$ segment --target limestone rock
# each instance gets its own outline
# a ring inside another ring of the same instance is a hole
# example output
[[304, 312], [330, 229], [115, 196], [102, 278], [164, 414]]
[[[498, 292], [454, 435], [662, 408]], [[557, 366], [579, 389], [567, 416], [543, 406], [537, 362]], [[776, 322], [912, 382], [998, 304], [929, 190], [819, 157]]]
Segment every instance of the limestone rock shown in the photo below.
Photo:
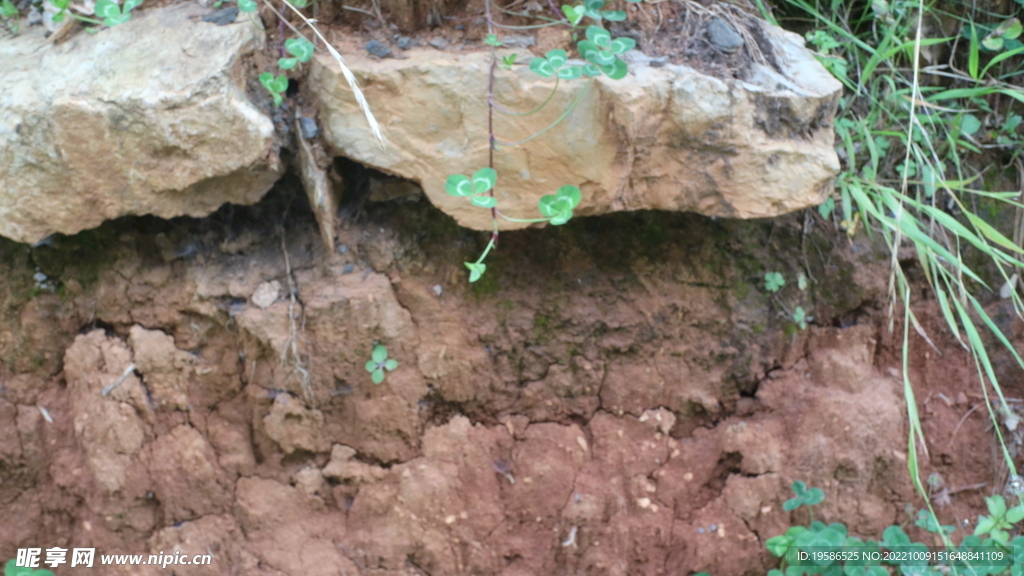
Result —
[[32, 244], [55, 232], [71, 234], [123, 215], [150, 214], [166, 218], [182, 215], [205, 216], [227, 202], [250, 204], [261, 198], [281, 174], [273, 148], [274, 132], [272, 121], [250, 102], [244, 90], [243, 59], [263, 46], [265, 34], [246, 20], [224, 26], [198, 21], [204, 11], [193, 3], [140, 12], [127, 23], [93, 34], [80, 33], [61, 45], [53, 45], [38, 26], [0, 44], [0, 72], [5, 88], [0, 95], [0, 235]]
[[[583, 198], [576, 215], [593, 215], [625, 210], [652, 209], [691, 211], [713, 216], [749, 218], [773, 216], [819, 204], [839, 169], [831, 123], [842, 87], [812, 56], [798, 36], [762, 24], [763, 35], [772, 46], [774, 67], [753, 64], [745, 80], [719, 79], [673, 63], [654, 68], [632, 57], [631, 74], [620, 81], [598, 78], [567, 119], [543, 135], [521, 146], [503, 146], [499, 143], [523, 140], [545, 128], [567, 109], [585, 85], [583, 81], [561, 82], [551, 101], [541, 112], [527, 116], [495, 115], [498, 209], [512, 218], [535, 218], [539, 198], [569, 183], [580, 186]], [[480, 230], [492, 229], [490, 211], [474, 207], [466, 199], [448, 196], [443, 187], [449, 174], [471, 174], [488, 163], [487, 110], [488, 53], [449, 54], [423, 49], [407, 51], [405, 59], [376, 60], [359, 54], [346, 56], [392, 146], [382, 150], [372, 137], [336, 64], [322, 56], [314, 59], [309, 86], [320, 105], [324, 136], [339, 154], [378, 169], [420, 182], [429, 200], [464, 226]], [[500, 104], [514, 110], [531, 110], [548, 97], [553, 83], [523, 68], [498, 72], [495, 91]], [[499, 221], [505, 230], [527, 225]], [[530, 60], [519, 50], [520, 61]]]

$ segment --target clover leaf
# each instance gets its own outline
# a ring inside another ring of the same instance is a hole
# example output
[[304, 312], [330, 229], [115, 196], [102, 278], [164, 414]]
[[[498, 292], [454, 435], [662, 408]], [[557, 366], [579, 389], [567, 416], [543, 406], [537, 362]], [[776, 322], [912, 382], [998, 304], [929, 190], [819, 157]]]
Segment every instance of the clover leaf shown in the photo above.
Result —
[[567, 19], [573, 26], [577, 25], [586, 13], [586, 8], [583, 6], [575, 6], [563, 5], [562, 10]]
[[562, 186], [554, 195], [546, 195], [541, 198], [538, 205], [539, 210], [545, 218], [549, 218], [550, 224], [555, 225], [561, 225], [566, 223], [573, 216], [573, 210], [579, 203], [582, 196], [578, 187], [571, 185]]
[[315, 50], [313, 44], [304, 38], [291, 38], [286, 41], [284, 45], [286, 51], [293, 55], [294, 57], [279, 59], [278, 63], [280, 68], [285, 69], [292, 69], [298, 64], [310, 61]]
[[530, 69], [536, 73], [544, 77], [551, 77], [557, 73], [558, 78], [569, 80], [579, 78], [583, 72], [581, 67], [577, 66], [563, 67], [566, 63], [568, 59], [568, 55], [566, 51], [561, 49], [555, 49], [550, 51], [543, 57], [537, 57], [531, 60]]
[[814, 505], [820, 503], [824, 498], [824, 494], [822, 490], [818, 488], [808, 488], [804, 482], [798, 480], [793, 483], [791, 487], [796, 496], [783, 504], [784, 511], [791, 511], [796, 509], [803, 505]]
[[283, 75], [279, 75], [275, 77], [271, 72], [264, 72], [258, 77], [260, 82], [271, 94], [276, 106], [280, 106], [283, 101], [282, 93], [286, 91], [288, 87], [288, 79]]
[[765, 283], [765, 289], [773, 293], [778, 292], [785, 284], [785, 280], [783, 275], [776, 271], [766, 273], [764, 277]]
[[493, 168], [485, 167], [475, 172], [472, 178], [459, 174], [449, 176], [445, 185], [446, 192], [450, 195], [460, 197], [469, 197], [472, 204], [479, 207], [492, 208], [497, 205], [497, 199], [492, 196], [483, 196], [483, 194], [491, 190], [496, 185], [497, 173]]
[[95, 14], [103, 18], [103, 22], [106, 26], [111, 27], [125, 22], [129, 20], [131, 15], [131, 10], [141, 4], [142, 0], [126, 0], [123, 6], [119, 6], [114, 0], [97, 0], [93, 10]]
[[[593, 25], [588, 27], [586, 33], [587, 39], [577, 43], [577, 48], [581, 56], [612, 79], [622, 79], [628, 72], [628, 66], [616, 56], [636, 47], [636, 41], [630, 38], [617, 38], [613, 40], [609, 32], [600, 26]], [[589, 74], [595, 70], [584, 68], [583, 73], [589, 76], [598, 74]]]
[[481, 262], [472, 263], [470, 262], [464, 262], [464, 265], [469, 269], [470, 273], [469, 282], [476, 282], [484, 273], [486, 269], [486, 265]]
[[237, 3], [238, 7], [241, 12], [250, 13], [254, 13], [257, 9], [257, 4], [255, 0], [238, 0]]
[[399, 366], [396, 360], [388, 358], [388, 353], [386, 347], [378, 343], [374, 348], [371, 354], [371, 360], [366, 363], [365, 368], [371, 374], [371, 378], [374, 384], [378, 384], [382, 383], [385, 377], [385, 371], [393, 371]]
[[485, 37], [484, 42], [486, 44], [495, 47], [499, 47], [504, 44], [499, 40], [495, 34], [489, 34]]

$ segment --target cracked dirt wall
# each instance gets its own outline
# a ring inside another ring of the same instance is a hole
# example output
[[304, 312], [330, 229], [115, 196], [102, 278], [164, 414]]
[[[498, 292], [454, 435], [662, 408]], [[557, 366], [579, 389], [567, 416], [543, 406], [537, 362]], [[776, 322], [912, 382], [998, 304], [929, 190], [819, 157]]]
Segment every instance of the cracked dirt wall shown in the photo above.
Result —
[[[369, 204], [356, 222], [339, 231], [339, 249], [328, 254], [293, 182], [288, 181], [253, 208], [227, 207], [206, 220], [131, 218], [37, 247], [0, 244], [3, 304], [0, 331], [0, 557], [12, 558], [20, 546], [96, 547], [99, 553], [213, 553], [212, 566], [177, 568], [175, 574], [386, 575], [686, 574], [704, 570], [720, 576], [763, 573], [773, 565], [763, 542], [804, 517], [781, 510], [791, 482], [800, 478], [826, 490], [818, 515], [845, 520], [853, 532], [873, 536], [900, 517], [911, 493], [906, 477], [902, 386], [881, 324], [887, 259], [865, 241], [849, 243], [794, 217], [770, 222], [716, 221], [692, 215], [641, 213], [579, 219], [564, 227], [504, 234], [483, 281], [469, 286], [462, 265], [484, 242], [420, 200]], [[794, 277], [804, 266], [815, 275], [813, 292], [793, 295], [814, 308], [816, 326], [800, 331], [763, 285], [767, 267]], [[378, 340], [401, 365], [374, 386], [363, 365]], [[94, 567], [93, 574], [157, 574], [160, 568]]]

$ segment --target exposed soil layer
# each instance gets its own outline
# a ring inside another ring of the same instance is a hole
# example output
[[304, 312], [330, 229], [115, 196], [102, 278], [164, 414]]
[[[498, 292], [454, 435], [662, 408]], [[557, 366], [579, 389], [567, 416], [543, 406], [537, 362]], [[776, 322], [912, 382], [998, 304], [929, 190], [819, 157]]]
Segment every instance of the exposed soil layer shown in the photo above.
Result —
[[[915, 499], [906, 473], [906, 413], [900, 371], [901, 328], [886, 330], [887, 256], [863, 237], [849, 241], [811, 213], [767, 221], [718, 221], [686, 214], [636, 213], [577, 219], [562, 227], [503, 233], [483, 279], [470, 286], [462, 262], [476, 257], [487, 235], [465, 231], [418, 196], [355, 207], [336, 251], [327, 252], [294, 180], [287, 178], [254, 208], [228, 207], [203, 220], [131, 218], [36, 247], [0, 242], [0, 518], [0, 559], [13, 558], [18, 547], [95, 547], [100, 554], [167, 552], [214, 555], [212, 566], [175, 568], [176, 574], [385, 575], [685, 574], [706, 570], [718, 576], [761, 574], [775, 565], [763, 541], [808, 518], [805, 511], [783, 512], [791, 481], [802, 479], [826, 492], [814, 518], [845, 522], [854, 534], [877, 538], [890, 523], [912, 526]], [[911, 370], [931, 453], [923, 473], [939, 472], [950, 493], [938, 510], [943, 524], [977, 517], [985, 494], [1001, 491], [984, 410], [976, 410], [977, 375], [927, 300], [918, 311], [942, 355], [911, 334]], [[376, 386], [364, 366], [378, 341], [400, 365]], [[781, 271], [789, 283], [775, 296], [764, 291], [763, 274]], [[104, 567], [90, 574], [157, 574], [156, 567]], [[1022, 323], [1009, 313], [997, 318], [1020, 343]], [[1008, 395], [1019, 395], [1019, 376], [1004, 362]], [[814, 317], [805, 331], [790, 318], [797, 305]], [[801, 270], [807, 273], [807, 291], [797, 287]], [[955, 491], [985, 481], [986, 488]]]

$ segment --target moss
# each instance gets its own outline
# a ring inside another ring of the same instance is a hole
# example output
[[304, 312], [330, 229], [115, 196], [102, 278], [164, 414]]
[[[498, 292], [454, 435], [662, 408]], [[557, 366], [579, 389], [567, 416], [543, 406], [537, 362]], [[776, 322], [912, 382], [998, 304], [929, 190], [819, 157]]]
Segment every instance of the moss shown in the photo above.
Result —
[[475, 282], [471, 284], [472, 291], [477, 298], [479, 300], [487, 296], [495, 294], [498, 290], [500, 284], [498, 279], [498, 275], [492, 272], [488, 272]]

